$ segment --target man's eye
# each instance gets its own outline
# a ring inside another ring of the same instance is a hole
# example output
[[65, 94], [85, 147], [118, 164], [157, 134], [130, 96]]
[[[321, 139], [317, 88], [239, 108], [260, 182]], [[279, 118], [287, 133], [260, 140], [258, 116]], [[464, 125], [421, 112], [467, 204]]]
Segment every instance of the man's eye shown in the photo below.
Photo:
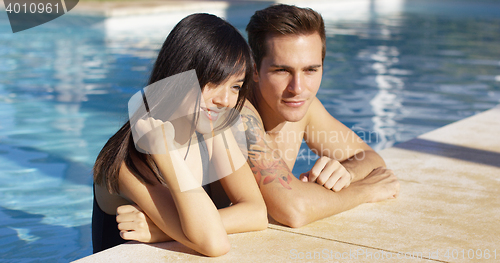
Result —
[[315, 68], [310, 68], [306, 70], [309, 72], [315, 72], [319, 71]]
[[287, 70], [280, 68], [282, 69], [276, 69], [273, 71], [278, 72], [284, 72]]

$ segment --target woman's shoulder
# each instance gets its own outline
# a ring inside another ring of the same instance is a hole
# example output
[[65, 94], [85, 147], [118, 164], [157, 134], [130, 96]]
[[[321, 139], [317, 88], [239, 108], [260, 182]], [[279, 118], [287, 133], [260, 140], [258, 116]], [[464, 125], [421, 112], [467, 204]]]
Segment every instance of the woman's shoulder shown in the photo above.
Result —
[[100, 209], [107, 214], [114, 215], [116, 214], [116, 210], [119, 206], [123, 205], [130, 204], [130, 202], [118, 194], [111, 194], [105, 186], [95, 184], [94, 187], [94, 197]]

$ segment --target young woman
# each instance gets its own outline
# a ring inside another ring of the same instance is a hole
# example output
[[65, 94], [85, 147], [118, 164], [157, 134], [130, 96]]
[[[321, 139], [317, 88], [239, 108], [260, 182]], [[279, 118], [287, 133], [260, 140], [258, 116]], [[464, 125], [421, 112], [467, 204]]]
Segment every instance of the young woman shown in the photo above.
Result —
[[[98, 156], [94, 168], [94, 205], [92, 228], [94, 253], [122, 243], [128, 240], [142, 240], [134, 234], [133, 220], [121, 218], [119, 227], [116, 216], [118, 207], [126, 214], [127, 207], [141, 210], [162, 235], [162, 241], [175, 240], [207, 256], [218, 256], [227, 253], [230, 247], [226, 233], [261, 230], [267, 228], [267, 214], [265, 205], [252, 173], [243, 154], [238, 153], [237, 138], [230, 127], [237, 126], [234, 110], [223, 113], [224, 109], [241, 110], [251, 76], [252, 62], [250, 51], [244, 39], [234, 27], [216, 16], [205, 14], [193, 14], [181, 20], [171, 32], [163, 44], [150, 77], [149, 85], [142, 93], [144, 113], [139, 115], [140, 109], [130, 110], [132, 118], [108, 141]], [[201, 90], [193, 91], [188, 72], [193, 69]], [[217, 174], [218, 182], [201, 187], [208, 173]], [[218, 204], [213, 202], [221, 196], [227, 196], [231, 204]], [[166, 84], [156, 85], [167, 78], [177, 80]], [[153, 242], [158, 240], [145, 239], [144, 241]]]

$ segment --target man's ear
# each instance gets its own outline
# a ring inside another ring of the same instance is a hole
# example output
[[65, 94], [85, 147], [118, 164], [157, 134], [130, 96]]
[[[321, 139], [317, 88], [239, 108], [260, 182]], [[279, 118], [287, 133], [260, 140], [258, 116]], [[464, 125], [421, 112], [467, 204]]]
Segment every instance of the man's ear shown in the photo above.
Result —
[[253, 78], [254, 82], [258, 83], [259, 78], [258, 73], [257, 66], [254, 62], [253, 67]]

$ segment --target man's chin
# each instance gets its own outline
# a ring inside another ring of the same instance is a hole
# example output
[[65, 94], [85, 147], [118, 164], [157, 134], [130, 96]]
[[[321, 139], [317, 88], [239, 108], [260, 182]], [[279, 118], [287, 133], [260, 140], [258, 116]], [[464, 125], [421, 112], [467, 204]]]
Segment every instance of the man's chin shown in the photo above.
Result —
[[305, 115], [305, 113], [299, 112], [285, 112], [281, 114], [285, 121], [286, 120], [288, 122], [297, 122], [303, 119]]
[[290, 122], [297, 122], [302, 120], [305, 116], [310, 105], [310, 103], [306, 102], [305, 104], [299, 107], [288, 107], [285, 105], [280, 105], [279, 110], [281, 116], [285, 121]]

